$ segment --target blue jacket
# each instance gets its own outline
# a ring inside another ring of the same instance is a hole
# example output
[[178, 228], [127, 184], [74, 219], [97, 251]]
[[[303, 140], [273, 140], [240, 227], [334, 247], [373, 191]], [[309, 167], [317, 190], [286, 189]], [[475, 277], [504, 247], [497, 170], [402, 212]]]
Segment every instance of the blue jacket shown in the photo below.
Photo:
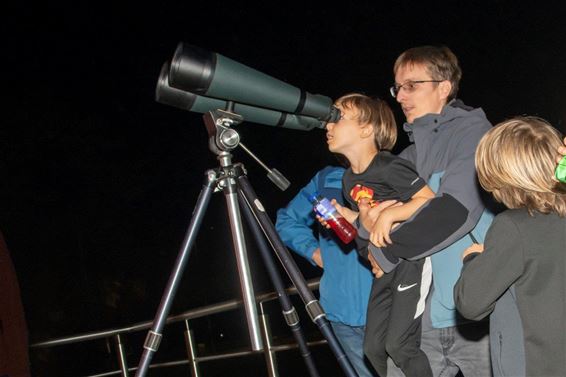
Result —
[[329, 166], [318, 172], [311, 180], [290, 202], [287, 207], [277, 212], [276, 228], [284, 243], [291, 249], [308, 260], [314, 265], [312, 255], [316, 248], [320, 247], [324, 267], [319, 289], [320, 295], [320, 302], [330, 321], [342, 323], [351, 326], [365, 326], [367, 306], [373, 277], [369, 268], [360, 258], [355, 250], [355, 242], [344, 246], [331, 231], [318, 226], [320, 230], [318, 239], [312, 231], [317, 222], [313, 211], [313, 207], [308, 198], [315, 191], [330, 199], [335, 198], [339, 203], [343, 203], [341, 191], [341, 181], [344, 172], [343, 168]]

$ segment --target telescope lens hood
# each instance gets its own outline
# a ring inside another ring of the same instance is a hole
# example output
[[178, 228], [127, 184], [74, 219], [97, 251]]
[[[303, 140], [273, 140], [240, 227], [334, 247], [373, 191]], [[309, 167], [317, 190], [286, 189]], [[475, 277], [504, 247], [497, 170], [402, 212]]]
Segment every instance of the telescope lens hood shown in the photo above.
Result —
[[155, 99], [157, 102], [172, 106], [185, 110], [190, 110], [195, 102], [196, 97], [193, 93], [187, 92], [173, 88], [169, 85], [169, 79], [168, 75], [170, 70], [170, 66], [168, 62], [165, 62], [162, 67], [160, 73], [157, 83], [155, 93]]
[[171, 62], [171, 66], [169, 74], [169, 83], [172, 87], [192, 92], [196, 94], [206, 94], [214, 76], [214, 72], [216, 64], [216, 54], [198, 47], [185, 44], [181, 42], [177, 47]]

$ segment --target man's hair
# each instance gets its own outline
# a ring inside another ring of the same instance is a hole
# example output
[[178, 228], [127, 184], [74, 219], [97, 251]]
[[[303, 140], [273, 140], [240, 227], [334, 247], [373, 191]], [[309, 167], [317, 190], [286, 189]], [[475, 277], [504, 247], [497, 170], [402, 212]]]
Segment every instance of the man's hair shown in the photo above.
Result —
[[484, 135], [477, 148], [475, 160], [479, 181], [483, 188], [492, 193], [495, 198], [509, 208], [527, 208], [531, 216], [536, 211], [542, 213], [548, 213], [555, 212], [562, 217], [566, 216], [566, 185], [557, 181], [553, 177], [556, 164], [555, 157], [557, 150], [562, 144], [560, 133], [544, 120], [536, 117], [516, 117], [498, 124]]
[[397, 137], [397, 128], [395, 118], [389, 105], [384, 101], [380, 99], [371, 97], [357, 93], [351, 93], [343, 96], [336, 100], [335, 104], [345, 108], [353, 110], [357, 112], [356, 120], [361, 124], [371, 124], [375, 135], [374, 141], [378, 150], [391, 150], [395, 145]]
[[433, 80], [447, 80], [451, 82], [452, 88], [447, 99], [449, 101], [456, 98], [462, 73], [457, 57], [448, 47], [442, 46], [422, 46], [409, 49], [402, 53], [397, 59], [394, 65], [394, 74], [396, 74], [399, 68], [406, 66], [419, 65], [424, 65], [428, 73]]

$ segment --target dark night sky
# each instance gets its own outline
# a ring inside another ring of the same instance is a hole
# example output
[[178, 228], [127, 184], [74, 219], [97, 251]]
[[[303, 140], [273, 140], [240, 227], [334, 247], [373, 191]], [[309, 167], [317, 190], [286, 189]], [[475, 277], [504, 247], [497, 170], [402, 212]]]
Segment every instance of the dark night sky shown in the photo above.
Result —
[[[9, 85], [4, 97], [8, 104], [0, 135], [0, 224], [18, 273], [32, 342], [59, 336], [119, 326], [152, 318], [183, 238], [206, 169], [217, 167], [215, 157], [208, 151], [202, 117], [154, 102], [155, 83], [162, 63], [170, 58], [180, 40], [221, 54], [308, 91], [334, 97], [354, 90], [386, 98], [395, 110], [399, 123], [402, 115], [387, 90], [392, 81], [391, 67], [397, 55], [407, 48], [424, 44], [447, 44], [459, 57], [464, 73], [459, 96], [470, 105], [483, 107], [493, 124], [513, 115], [527, 114], [543, 116], [563, 132], [566, 113], [566, 34], [563, 24], [565, 12], [507, 1], [426, 3], [386, 2], [308, 8], [277, 2], [254, 7], [241, 3], [221, 4], [181, 1], [164, 4], [101, 5], [92, 1], [85, 5], [45, 5], [40, 9], [15, 9], [4, 31], [9, 40], [3, 55], [11, 65], [3, 74]], [[293, 183], [288, 192], [281, 192], [269, 182], [261, 169], [239, 150], [234, 159], [246, 164], [251, 182], [273, 216], [319, 168], [335, 160], [326, 150], [323, 131], [301, 132], [245, 123], [238, 127], [244, 142], [271, 166], [283, 172]], [[174, 312], [239, 296], [235, 261], [231, 250], [223, 199], [218, 193], [213, 199], [173, 308]], [[251, 255], [257, 292], [271, 289], [258, 257]], [[308, 278], [318, 274], [308, 263], [298, 262]]]

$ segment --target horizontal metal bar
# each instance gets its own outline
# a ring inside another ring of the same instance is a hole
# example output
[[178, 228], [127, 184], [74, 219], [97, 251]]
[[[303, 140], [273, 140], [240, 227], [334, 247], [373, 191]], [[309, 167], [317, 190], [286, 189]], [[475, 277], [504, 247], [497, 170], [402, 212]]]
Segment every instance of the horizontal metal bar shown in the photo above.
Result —
[[[111, 337], [120, 334], [130, 333], [150, 329], [153, 323], [152, 321], [145, 321], [131, 326], [95, 332], [88, 333], [45, 341], [32, 344], [29, 348], [43, 348], [70, 344], [99, 339]], [[168, 324], [190, 319], [194, 319], [203, 317], [214, 314], [221, 313], [236, 309], [242, 306], [242, 300], [230, 300], [190, 310], [177, 315], [169, 316], [166, 322]], [[278, 298], [277, 292], [271, 292], [262, 294], [255, 296], [257, 302], [264, 302]], [[311, 290], [317, 289], [319, 285], [319, 278], [308, 280], [308, 285]], [[285, 290], [290, 295], [298, 293], [295, 287], [290, 287]]]
[[[263, 351], [243, 351], [239, 352], [235, 352], [200, 357], [194, 359], [198, 362], [212, 361], [248, 356], [254, 354], [260, 355]], [[150, 369], [155, 369], [185, 365], [189, 364], [188, 360], [177, 360], [173, 361], [151, 364]], [[296, 343], [290, 343], [288, 344], [273, 346], [271, 349], [276, 352], [287, 351], [298, 347]], [[85, 376], [88, 377], [105, 377], [121, 374], [120, 370], [116, 370], [99, 374]], [[322, 340], [314, 341], [306, 343], [309, 346], [318, 346], [327, 344], [327, 340]], [[127, 369], [131, 372], [137, 370], [137, 367]]]

